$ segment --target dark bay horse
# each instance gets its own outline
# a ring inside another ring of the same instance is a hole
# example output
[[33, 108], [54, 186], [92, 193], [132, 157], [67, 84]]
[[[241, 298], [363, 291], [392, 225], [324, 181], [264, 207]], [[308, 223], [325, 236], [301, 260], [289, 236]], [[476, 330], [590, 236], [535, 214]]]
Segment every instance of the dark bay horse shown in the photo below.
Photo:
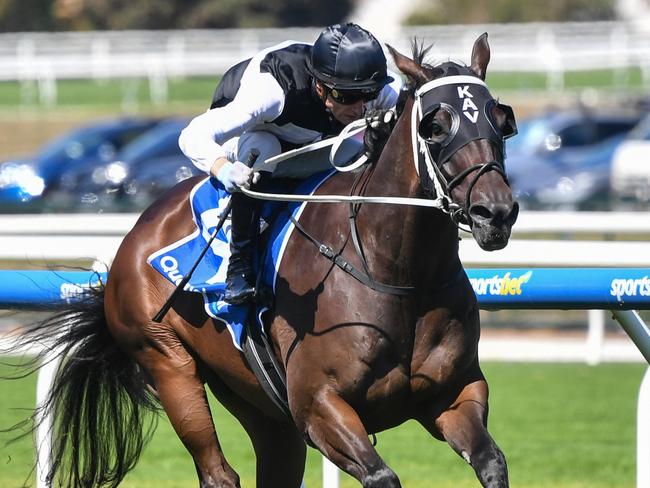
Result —
[[[69, 487], [116, 486], [138, 460], [146, 438], [143, 411], [160, 404], [194, 461], [201, 487], [239, 487], [239, 478], [222, 453], [208, 405], [205, 384], [245, 428], [257, 454], [257, 488], [298, 488], [303, 476], [307, 444], [314, 447], [367, 488], [401, 487], [398, 477], [379, 456], [367, 436], [415, 418], [433, 437], [445, 441], [471, 465], [483, 487], [508, 487], [506, 459], [487, 431], [488, 388], [478, 362], [479, 318], [476, 298], [458, 257], [458, 223], [466, 223], [483, 249], [500, 249], [506, 245], [518, 213], [504, 171], [504, 139], [516, 131], [511, 109], [494, 101], [484, 83], [490, 52], [485, 33], [474, 43], [470, 67], [450, 62], [434, 67], [422, 63], [425, 50], [415, 48], [413, 60], [390, 49], [398, 67], [409, 79], [412, 89], [377, 161], [356, 173], [338, 173], [319, 188], [319, 194], [348, 194], [355, 178], [362, 178], [365, 195], [438, 199], [440, 209], [409, 205], [363, 204], [356, 209], [356, 225], [370, 273], [375, 281], [413, 289], [404, 295], [376, 291], [364, 285], [320, 255], [312, 243], [296, 232], [290, 237], [276, 283], [275, 306], [265, 327], [286, 376], [291, 419], [286, 418], [264, 393], [224, 326], [205, 315], [200, 295], [184, 292], [161, 323], [151, 321], [174, 287], [145, 263], [148, 255], [194, 231], [187, 195], [198, 180], [185, 181], [146, 210], [120, 246], [104, 288], [91, 300], [28, 333], [27, 337], [53, 338], [67, 355], [47, 404], [56, 419], [50, 477]], [[308, 204], [299, 220], [307, 231], [339, 250], [345, 259], [359, 268], [364, 268], [350, 237], [347, 204]]]

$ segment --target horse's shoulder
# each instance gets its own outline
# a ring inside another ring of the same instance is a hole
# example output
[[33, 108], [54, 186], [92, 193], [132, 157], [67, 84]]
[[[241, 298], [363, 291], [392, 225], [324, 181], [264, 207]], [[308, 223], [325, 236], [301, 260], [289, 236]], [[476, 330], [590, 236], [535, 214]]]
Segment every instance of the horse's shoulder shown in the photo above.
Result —
[[[347, 196], [350, 195], [354, 180], [354, 173], [336, 172], [330, 176], [314, 191], [314, 195], [322, 196], [327, 195]], [[308, 204], [302, 213], [301, 218], [301, 222], [307, 222], [314, 220], [316, 223], [321, 222], [324, 216], [336, 216], [337, 221], [340, 215], [343, 211], [347, 216], [348, 208], [348, 204], [335, 204], [327, 203], [325, 204]], [[347, 224], [347, 218], [342, 218]]]
[[351, 190], [356, 172], [336, 172], [328, 178], [316, 189], [315, 194], [320, 195], [349, 195]]

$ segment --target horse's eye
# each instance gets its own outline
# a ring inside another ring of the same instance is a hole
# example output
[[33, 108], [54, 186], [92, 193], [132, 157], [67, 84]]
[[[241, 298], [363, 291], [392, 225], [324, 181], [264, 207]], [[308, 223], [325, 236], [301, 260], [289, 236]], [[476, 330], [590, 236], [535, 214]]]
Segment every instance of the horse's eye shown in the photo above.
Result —
[[431, 132], [432, 136], [439, 136], [443, 134], [444, 133], [444, 129], [440, 123], [438, 121], [434, 120], [431, 125]]
[[439, 120], [433, 119], [428, 127], [428, 135], [427, 139], [431, 140], [435, 142], [439, 142], [446, 137], [446, 130], [444, 126]]
[[429, 115], [426, 119], [421, 122], [419, 129], [420, 136], [429, 141], [435, 143], [440, 143], [447, 138], [451, 128], [451, 116], [446, 110], [439, 110], [432, 116]]

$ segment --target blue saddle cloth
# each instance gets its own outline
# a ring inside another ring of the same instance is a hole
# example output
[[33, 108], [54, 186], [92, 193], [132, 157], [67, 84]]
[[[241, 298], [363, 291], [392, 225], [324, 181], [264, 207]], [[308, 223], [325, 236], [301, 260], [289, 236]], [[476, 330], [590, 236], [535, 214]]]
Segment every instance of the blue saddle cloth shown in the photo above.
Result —
[[[220, 218], [231, 196], [215, 178], [206, 178], [197, 184], [190, 193], [190, 201], [193, 219], [197, 228], [193, 233], [150, 255], [147, 260], [152, 267], [174, 284], [178, 284], [191, 268], [206, 245]], [[223, 301], [226, 274], [230, 253], [229, 243], [230, 235], [230, 220], [227, 219], [187, 284], [184, 290], [199, 293], [203, 296], [205, 310], [208, 315], [223, 322], [230, 332], [236, 347], [241, 350], [241, 343], [244, 326], [249, 310], [247, 305], [232, 305]], [[290, 213], [297, 221], [307, 203], [293, 202], [287, 204], [269, 202], [263, 206], [261, 222], [269, 235], [266, 241], [268, 248], [265, 253], [259, 253], [264, 257], [264, 261], [256, 264], [257, 272], [262, 274], [262, 283], [274, 290], [276, 275], [287, 243], [294, 226], [289, 219]], [[314, 175], [300, 184], [296, 190], [297, 194], [312, 194], [333, 172], [330, 171]], [[258, 324], [261, 324], [261, 315], [266, 309], [258, 308], [257, 313]], [[284, 206], [287, 211], [278, 213], [278, 205]], [[274, 222], [269, 222], [272, 215], [278, 215]]]

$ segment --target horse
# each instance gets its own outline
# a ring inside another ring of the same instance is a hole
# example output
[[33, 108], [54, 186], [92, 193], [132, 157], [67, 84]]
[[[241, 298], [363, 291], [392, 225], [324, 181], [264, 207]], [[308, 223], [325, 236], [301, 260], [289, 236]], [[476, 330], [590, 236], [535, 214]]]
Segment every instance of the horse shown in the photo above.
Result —
[[458, 255], [459, 228], [466, 224], [482, 249], [495, 250], [506, 246], [518, 212], [505, 172], [505, 139], [517, 131], [512, 110], [492, 98], [484, 82], [491, 52], [485, 33], [474, 42], [470, 66], [450, 61], [434, 66], [424, 63], [425, 49], [414, 42], [412, 59], [388, 46], [396, 65], [408, 79], [410, 88], [395, 118], [377, 158], [354, 172], [337, 173], [319, 187], [317, 195], [339, 195], [357, 187], [364, 195], [402, 197], [440, 203], [434, 209], [417, 205], [353, 204], [354, 239], [346, 204], [308, 203], [299, 218], [302, 229], [331, 244], [350, 266], [365, 270], [370, 286], [319, 254], [318, 249], [299, 232], [291, 234], [275, 285], [275, 307], [266, 315], [265, 332], [286, 378], [290, 416], [283, 414], [265, 393], [223, 324], [207, 317], [199, 294], [182, 291], [161, 324], [151, 320], [175, 287], [145, 263], [147, 256], [193, 232], [188, 196], [197, 178], [180, 183], [145, 210], [119, 247], [106, 282], [87, 299], [25, 333], [29, 340], [49, 340], [66, 356], [44, 408], [56, 417], [49, 478], [69, 487], [117, 486], [139, 457], [151, 433], [146, 421], [150, 409], [162, 408], [194, 462], [200, 487], [240, 487], [239, 477], [222, 452], [208, 404], [206, 385], [243, 426], [255, 447], [257, 488], [299, 488], [303, 477], [307, 445], [315, 448], [366, 488], [400, 488], [399, 476], [381, 459], [368, 436], [415, 418], [434, 438], [444, 441], [471, 466], [483, 488], [503, 488], [509, 486], [506, 458], [487, 430], [488, 386], [478, 362], [479, 320], [477, 301]]

